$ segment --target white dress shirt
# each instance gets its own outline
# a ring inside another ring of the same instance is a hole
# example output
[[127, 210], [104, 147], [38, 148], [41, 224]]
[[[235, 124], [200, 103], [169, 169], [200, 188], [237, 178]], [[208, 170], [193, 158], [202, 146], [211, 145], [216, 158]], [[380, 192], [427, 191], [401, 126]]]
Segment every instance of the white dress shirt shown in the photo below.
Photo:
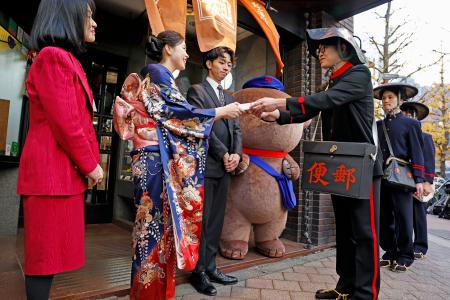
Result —
[[219, 83], [218, 83], [210, 77], [208, 75], [206, 78], [207, 82], [211, 85], [217, 97], [217, 100], [218, 98], [220, 101], [220, 96], [219, 91], [217, 87], [218, 87]]

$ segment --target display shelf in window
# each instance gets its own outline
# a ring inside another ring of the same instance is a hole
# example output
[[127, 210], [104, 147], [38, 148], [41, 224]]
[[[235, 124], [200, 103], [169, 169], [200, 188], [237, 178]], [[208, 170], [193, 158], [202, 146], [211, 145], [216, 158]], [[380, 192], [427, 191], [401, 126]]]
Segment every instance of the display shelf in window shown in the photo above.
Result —
[[109, 151], [111, 150], [112, 142], [112, 136], [110, 135], [102, 135], [100, 138], [100, 150], [104, 150]]
[[113, 130], [113, 122], [112, 118], [104, 118], [102, 124], [102, 132], [105, 134], [112, 134]]
[[127, 181], [131, 181], [133, 180], [132, 173], [132, 165], [131, 167], [132, 159], [130, 155], [130, 154], [133, 149], [133, 145], [132, 141], [124, 141], [123, 145], [124, 149], [123, 154], [121, 161], [121, 165], [119, 179], [122, 180]]

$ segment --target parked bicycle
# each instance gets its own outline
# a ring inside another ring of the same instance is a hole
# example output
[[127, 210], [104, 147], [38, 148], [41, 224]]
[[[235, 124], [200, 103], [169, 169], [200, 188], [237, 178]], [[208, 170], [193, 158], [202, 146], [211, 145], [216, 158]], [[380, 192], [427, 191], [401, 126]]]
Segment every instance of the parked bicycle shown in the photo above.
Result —
[[450, 213], [450, 208], [447, 207], [450, 205], [450, 178], [446, 179], [439, 177], [435, 177], [435, 189], [434, 196], [428, 203], [427, 213], [430, 214], [439, 215], [440, 217], [444, 217], [444, 215]]

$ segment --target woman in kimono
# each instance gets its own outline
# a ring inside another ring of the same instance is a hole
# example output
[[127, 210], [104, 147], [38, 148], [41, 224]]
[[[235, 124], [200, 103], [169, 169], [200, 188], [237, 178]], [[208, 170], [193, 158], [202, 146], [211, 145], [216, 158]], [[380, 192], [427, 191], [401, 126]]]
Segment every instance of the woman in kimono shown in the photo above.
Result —
[[131, 74], [125, 81], [122, 91], [122, 99], [117, 97], [115, 106], [114, 125], [122, 139], [133, 140], [132, 165], [135, 189], [134, 196], [137, 209], [133, 233], [133, 250], [131, 299], [173, 299], [175, 295], [175, 276], [176, 268], [186, 271], [192, 270], [197, 263], [200, 238], [203, 203], [203, 186], [204, 170], [208, 146], [208, 137], [214, 121], [223, 118], [236, 118], [242, 113], [237, 103], [214, 109], [199, 109], [189, 105], [176, 86], [172, 73], [176, 70], [184, 70], [188, 56], [184, 39], [179, 33], [172, 31], [164, 31], [156, 37], [151, 36], [146, 46], [146, 53], [152, 59], [161, 63], [147, 65], [140, 73], [146, 78], [142, 81], [137, 74]]

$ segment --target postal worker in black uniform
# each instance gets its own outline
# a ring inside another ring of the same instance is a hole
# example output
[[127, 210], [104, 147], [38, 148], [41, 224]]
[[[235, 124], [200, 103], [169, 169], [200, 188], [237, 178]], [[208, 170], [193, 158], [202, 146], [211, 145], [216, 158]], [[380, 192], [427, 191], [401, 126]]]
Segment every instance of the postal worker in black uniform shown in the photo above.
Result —
[[[400, 109], [401, 102], [417, 95], [417, 87], [400, 83], [388, 83], [374, 88], [374, 97], [382, 100], [382, 107], [386, 115], [384, 119], [377, 122], [378, 132], [384, 163], [391, 156], [387, 140], [382, 126], [385, 125], [391, 143], [394, 156], [411, 163], [413, 177], [416, 184], [416, 196], [422, 197], [423, 193], [424, 172], [423, 141], [420, 122], [404, 115]], [[380, 266], [389, 267], [394, 272], [405, 272], [414, 261], [413, 238], [413, 192], [398, 188], [391, 187], [382, 183], [380, 210], [380, 246], [385, 251], [380, 262]]]
[[[420, 200], [414, 197], [413, 206], [413, 218], [414, 240], [413, 247], [414, 245], [414, 259], [422, 259], [426, 255], [428, 248], [426, 211], [428, 203], [419, 201]], [[423, 151], [425, 172], [424, 183], [424, 193], [423, 197], [432, 197], [434, 190], [435, 151], [435, 147], [432, 136], [428, 133], [422, 131], [424, 146]], [[400, 107], [405, 115], [420, 121], [426, 118], [429, 113], [429, 109], [424, 103], [415, 102], [409, 101], [411, 102], [404, 102]]]
[[[321, 112], [322, 120], [323, 140], [345, 142], [354, 142], [375, 144], [373, 131], [374, 113], [374, 105], [370, 71], [364, 64], [366, 60], [363, 53], [350, 32], [342, 28], [320, 28], [307, 30], [308, 47], [310, 54], [319, 59], [322, 68], [328, 69], [331, 73], [328, 89], [318, 93], [302, 97], [283, 99], [263, 98], [255, 102], [252, 106], [252, 112], [260, 116], [267, 121], [276, 121], [281, 124], [304, 122], [316, 116]], [[382, 172], [381, 159], [378, 159], [373, 172], [373, 188], [370, 199], [357, 199], [339, 196], [331, 195], [334, 209], [336, 225], [336, 242], [337, 252], [336, 269], [339, 279], [335, 289], [325, 290], [317, 290], [316, 299], [377, 299], [379, 290], [378, 224], [379, 216], [379, 190]]]
[[[218, 293], [212, 282], [228, 285], [238, 283], [237, 278], [224, 274], [217, 269], [216, 262], [216, 255], [223, 225], [230, 179], [230, 173], [236, 169], [242, 157], [242, 140], [239, 119], [233, 120], [222, 120], [215, 122], [209, 140], [209, 146], [205, 171], [204, 205], [203, 214], [202, 235], [200, 246], [198, 263], [190, 278], [191, 283], [197, 291], [212, 297]], [[203, 54], [203, 65], [208, 71], [208, 75], [203, 83], [194, 85], [189, 88], [187, 95], [188, 102], [194, 106], [201, 108], [214, 108], [224, 106], [235, 101], [233, 97], [224, 91], [223, 80], [231, 70], [234, 62], [234, 52], [226, 47], [217, 47]]]

